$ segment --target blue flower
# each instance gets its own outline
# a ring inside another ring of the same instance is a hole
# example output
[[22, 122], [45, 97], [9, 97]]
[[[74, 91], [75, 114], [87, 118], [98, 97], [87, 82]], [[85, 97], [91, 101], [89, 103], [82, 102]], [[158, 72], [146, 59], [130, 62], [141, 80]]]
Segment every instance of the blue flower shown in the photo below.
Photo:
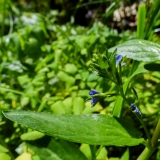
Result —
[[132, 103], [130, 107], [132, 111], [132, 112], [136, 113], [139, 117], [141, 117], [141, 113], [137, 106], [136, 107], [134, 103]]
[[123, 57], [122, 55], [116, 55], [116, 66], [118, 66], [121, 61]]
[[96, 105], [96, 104], [99, 100], [99, 98], [92, 98], [91, 100], [91, 104], [92, 106]]
[[[99, 98], [97, 97], [92, 97], [91, 102], [91, 103], [92, 106], [96, 105], [97, 101], [98, 103]], [[90, 96], [93, 96], [100, 93], [101, 92], [96, 91], [98, 90], [91, 89], [89, 93]]]
[[91, 89], [89, 93], [90, 96], [92, 96], [96, 94], [97, 94], [101, 93], [97, 91], [98, 90], [92, 89]]

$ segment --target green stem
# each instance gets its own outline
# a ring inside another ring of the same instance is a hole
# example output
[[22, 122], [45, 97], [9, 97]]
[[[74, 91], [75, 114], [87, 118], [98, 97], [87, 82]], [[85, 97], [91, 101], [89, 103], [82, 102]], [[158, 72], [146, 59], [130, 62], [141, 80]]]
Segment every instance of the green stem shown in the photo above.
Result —
[[140, 117], [136, 114], [135, 114], [142, 125], [143, 129], [144, 128], [148, 141], [149, 145], [151, 143], [151, 139], [150, 134], [146, 126], [141, 117]]
[[37, 111], [40, 112], [44, 109], [45, 105], [46, 105], [47, 99], [46, 99], [42, 101], [40, 106], [39, 107]]
[[[139, 116], [135, 113], [136, 116], [140, 122], [142, 126], [143, 127], [147, 137], [149, 144], [151, 143], [151, 138], [148, 130], [145, 124], [140, 116]], [[120, 85], [119, 89], [120, 87], [120, 93], [123, 99], [126, 101], [129, 106], [130, 106], [130, 104], [127, 99], [123, 91], [123, 89]]]
[[158, 139], [160, 139], [160, 118], [159, 120], [156, 127], [151, 140], [151, 144], [148, 144], [148, 145], [143, 151], [140, 155], [137, 160], [148, 160], [153, 153], [156, 149], [158, 146]]
[[148, 148], [146, 147], [139, 157], [138, 156], [137, 160], [148, 160], [149, 158], [155, 150], [155, 148]]
[[158, 144], [158, 139], [160, 139], [160, 118], [159, 120], [156, 127], [152, 137], [151, 143], [153, 148], [157, 148]]
[[25, 93], [11, 89], [3, 87], [0, 86], [0, 90], [1, 90], [5, 91], [10, 92], [21, 95], [25, 95]]

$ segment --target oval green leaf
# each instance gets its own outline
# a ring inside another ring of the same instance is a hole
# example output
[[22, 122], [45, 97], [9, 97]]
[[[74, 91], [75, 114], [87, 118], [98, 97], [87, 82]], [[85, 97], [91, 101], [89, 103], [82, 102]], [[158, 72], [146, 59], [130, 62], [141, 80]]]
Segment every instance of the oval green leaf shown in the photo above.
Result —
[[131, 123], [130, 123], [126, 120], [106, 115], [95, 114], [79, 115], [56, 115], [49, 113], [42, 112], [42, 113], [38, 112], [26, 111], [4, 111], [3, 113], [5, 117], [10, 119], [11, 120], [19, 123], [48, 135], [75, 142], [80, 143], [84, 143], [96, 145], [104, 145], [127, 146], [134, 146], [144, 142], [144, 138], [139, 138], [138, 133]]
[[22, 134], [20, 138], [23, 140], [32, 140], [30, 141], [35, 140], [42, 138], [44, 135], [43, 133], [36, 131], [32, 131], [27, 133]]
[[109, 52], [114, 52], [116, 48], [117, 50], [117, 54], [119, 54], [123, 56], [127, 56], [127, 58], [130, 58], [139, 61], [144, 61], [151, 62], [155, 61], [160, 60], [160, 44], [158, 44], [145, 40], [140, 40], [136, 39], [138, 40], [132, 40], [128, 41], [116, 46], [109, 49]]

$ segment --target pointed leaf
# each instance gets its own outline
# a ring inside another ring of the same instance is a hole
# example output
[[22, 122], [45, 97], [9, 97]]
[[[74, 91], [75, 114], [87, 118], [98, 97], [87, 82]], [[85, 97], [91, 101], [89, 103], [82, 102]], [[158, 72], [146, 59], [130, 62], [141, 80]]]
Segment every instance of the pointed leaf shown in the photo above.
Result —
[[6, 116], [5, 117], [31, 128], [39, 131], [48, 135], [57, 137], [71, 141], [81, 143], [93, 144], [98, 145], [105, 145], [128, 146], [133, 146], [138, 145], [138, 144], [143, 142], [144, 140], [143, 138], [139, 138], [137, 132], [134, 128], [129, 122], [122, 119], [116, 118], [106, 115], [95, 114], [81, 115], [56, 115], [48, 113], [43, 113], [27, 111], [5, 111], [2, 113]]
[[129, 150], [128, 147], [122, 156], [120, 160], [129, 160], [130, 159], [129, 154]]
[[116, 46], [109, 49], [109, 52], [113, 52], [117, 47], [117, 54], [119, 54], [123, 56], [127, 56], [129, 58], [140, 61], [146, 61], [151, 62], [155, 61], [160, 60], [160, 45], [146, 40], [131, 40], [129, 41], [128, 41]]

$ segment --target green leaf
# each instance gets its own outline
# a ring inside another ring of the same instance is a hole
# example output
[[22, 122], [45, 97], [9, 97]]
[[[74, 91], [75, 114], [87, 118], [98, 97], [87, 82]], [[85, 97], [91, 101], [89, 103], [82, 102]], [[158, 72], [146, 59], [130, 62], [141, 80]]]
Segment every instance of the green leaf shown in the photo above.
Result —
[[65, 114], [66, 113], [64, 104], [62, 104], [64, 103], [60, 100], [56, 102], [51, 106], [51, 110], [56, 114]]
[[138, 10], [138, 17], [137, 32], [137, 38], [142, 39], [144, 38], [144, 31], [145, 23], [146, 11], [145, 4], [141, 4], [143, 5], [139, 5]]
[[39, 156], [37, 155], [33, 155], [32, 158], [32, 160], [41, 160]]
[[42, 147], [34, 145], [34, 146], [28, 143], [25, 143], [27, 147], [28, 148], [32, 150], [36, 154], [40, 157], [41, 160], [73, 160], [87, 160], [87, 159], [84, 154], [80, 151], [78, 146], [70, 142], [69, 142], [62, 140], [55, 140], [53, 137], [52, 139], [46, 147]]
[[92, 155], [91, 154], [91, 150], [89, 144], [82, 144], [80, 147], [81, 152], [89, 159], [91, 159]]
[[146, 70], [153, 71], [160, 71], [160, 64], [158, 63], [148, 63], [150, 64], [145, 64], [144, 67]]
[[0, 144], [0, 153], [3, 152], [8, 152], [9, 150]]
[[122, 156], [120, 160], [129, 160], [130, 159], [129, 156], [129, 150], [128, 147]]
[[75, 97], [73, 100], [73, 113], [76, 114], [81, 114], [85, 106], [85, 103], [83, 98], [79, 97]]
[[66, 82], [66, 88], [68, 88], [74, 85], [75, 81], [75, 78], [71, 77], [73, 76], [70, 76], [64, 72], [60, 71], [59, 71], [57, 75], [57, 76], [62, 82]]
[[27, 144], [27, 147], [33, 151], [38, 155], [39, 158], [40, 156], [40, 160], [45, 160], [43, 159], [48, 160], [63, 160], [59, 158], [58, 155], [56, 155], [53, 151], [52, 153], [49, 149], [45, 148], [42, 147], [42, 148], [34, 146]]
[[21, 135], [21, 139], [24, 140], [35, 140], [43, 137], [45, 135], [43, 133], [36, 131], [30, 131], [32, 132], [25, 133]]
[[106, 160], [107, 155], [107, 151], [105, 147], [103, 147], [100, 151], [96, 158], [98, 160]]
[[112, 54], [110, 54], [109, 58], [109, 62], [111, 66], [112, 72], [114, 75], [116, 71], [116, 64], [115, 66], [116, 62], [116, 55], [117, 51], [116, 48]]
[[67, 63], [65, 66], [65, 71], [70, 74], [75, 74], [77, 72], [77, 68], [75, 64], [71, 64]]
[[14, 160], [32, 160], [32, 155], [29, 153], [25, 152], [23, 153]]
[[49, 149], [53, 152], [57, 154], [62, 160], [87, 160], [87, 159], [84, 155], [79, 149], [79, 147], [74, 144], [73, 143], [62, 140], [58, 140], [52, 139], [48, 146], [48, 150]]
[[0, 159], [3, 160], [11, 160], [11, 158], [8, 154], [4, 153], [0, 153]]
[[27, 111], [5, 111], [2, 113], [6, 116], [5, 117], [31, 128], [39, 131], [48, 135], [58, 137], [62, 139], [79, 143], [83, 143], [99, 145], [105, 145], [128, 146], [134, 146], [144, 142], [144, 139], [138, 137], [138, 133], [134, 128], [129, 122], [122, 119], [113, 117], [106, 115], [95, 114], [81, 115], [56, 115], [48, 113], [43, 113]]
[[72, 101], [73, 101], [72, 97], [68, 97], [66, 98], [65, 98], [62, 102], [65, 108], [66, 112], [66, 113], [71, 114], [72, 112], [72, 105], [73, 107]]
[[146, 40], [131, 40], [129, 41], [128, 41], [116, 46], [109, 49], [109, 52], [114, 52], [114, 51], [117, 47], [117, 54], [119, 54], [123, 56], [127, 56], [127, 58], [129, 58], [140, 61], [146, 61], [151, 62], [155, 61], [160, 60], [160, 45]]

